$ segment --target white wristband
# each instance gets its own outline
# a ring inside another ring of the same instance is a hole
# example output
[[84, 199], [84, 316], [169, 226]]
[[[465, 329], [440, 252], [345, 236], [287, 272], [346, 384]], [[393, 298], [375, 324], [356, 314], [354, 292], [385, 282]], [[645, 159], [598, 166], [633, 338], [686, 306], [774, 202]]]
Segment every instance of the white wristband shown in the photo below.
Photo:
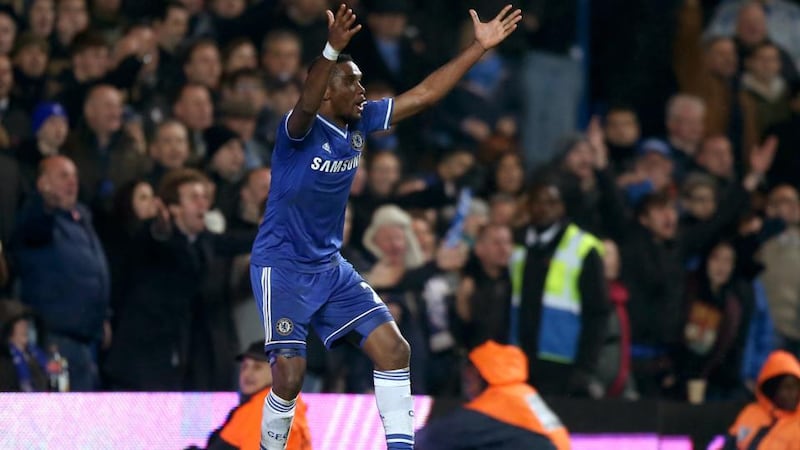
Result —
[[331, 61], [337, 61], [340, 52], [336, 50], [331, 46], [329, 42], [326, 42], [326, 45], [322, 53], [323, 57]]

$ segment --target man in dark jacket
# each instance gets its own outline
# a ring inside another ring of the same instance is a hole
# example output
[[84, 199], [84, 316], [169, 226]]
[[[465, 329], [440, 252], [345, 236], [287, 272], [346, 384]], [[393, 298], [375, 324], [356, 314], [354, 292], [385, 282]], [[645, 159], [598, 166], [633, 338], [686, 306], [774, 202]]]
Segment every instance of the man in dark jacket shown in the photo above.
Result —
[[512, 343], [519, 343], [530, 361], [530, 382], [545, 394], [556, 395], [570, 394], [600, 396], [602, 391], [594, 380], [594, 372], [608, 321], [609, 305], [601, 255], [602, 244], [597, 238], [574, 225], [566, 218], [565, 207], [558, 189], [554, 183], [538, 183], [529, 190], [528, 205], [531, 225], [523, 231], [519, 245], [515, 248], [511, 261], [512, 306], [511, 333]]
[[92, 224], [88, 208], [77, 202], [78, 184], [77, 169], [70, 159], [62, 156], [52, 156], [42, 161], [37, 182], [37, 193], [32, 196], [19, 216], [12, 251], [21, 283], [21, 300], [30, 306], [43, 320], [49, 331], [48, 343], [56, 345], [63, 356], [68, 360], [71, 391], [90, 391], [97, 387], [96, 350], [104, 337], [108, 310], [110, 278], [105, 254]]
[[774, 146], [766, 145], [752, 150], [750, 157], [750, 173], [740, 182], [732, 182], [721, 197], [717, 211], [711, 219], [679, 226], [676, 206], [670, 195], [658, 192], [650, 194], [639, 202], [636, 212], [637, 222], [627, 234], [621, 248], [623, 277], [630, 290], [629, 312], [631, 321], [632, 357], [637, 386], [643, 396], [656, 396], [670, 391], [675, 382], [672, 360], [679, 341], [682, 324], [682, 308], [685, 291], [685, 267], [688, 257], [709, 248], [724, 230], [735, 223], [742, 211], [747, 211], [749, 201], [748, 194], [756, 189], [758, 182], [771, 164], [775, 150]]
[[482, 228], [477, 235], [474, 247], [474, 254], [465, 267], [463, 277], [456, 295], [456, 311], [457, 317], [454, 333], [466, 348], [471, 349], [489, 339], [502, 343], [508, 341], [508, 334], [511, 293], [511, 284], [508, 268], [508, 264], [513, 248], [512, 232], [507, 225], [490, 224]]
[[249, 251], [255, 233], [235, 239], [209, 233], [205, 227], [204, 217], [209, 207], [208, 180], [202, 173], [189, 169], [176, 169], [165, 176], [158, 194], [164, 204], [156, 221], [144, 227], [137, 239], [136, 253], [131, 255], [131, 267], [122, 283], [126, 287], [118, 314], [119, 320], [114, 344], [111, 349], [105, 366], [114, 388], [128, 390], [228, 390], [233, 388], [234, 372], [233, 360], [238, 348], [232, 319], [228, 288], [228, 260], [221, 257]]

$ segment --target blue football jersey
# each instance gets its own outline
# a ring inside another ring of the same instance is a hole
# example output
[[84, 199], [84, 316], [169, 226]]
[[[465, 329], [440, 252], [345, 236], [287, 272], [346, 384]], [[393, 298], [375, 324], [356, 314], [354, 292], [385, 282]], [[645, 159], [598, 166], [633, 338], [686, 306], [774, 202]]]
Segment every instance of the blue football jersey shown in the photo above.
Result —
[[318, 114], [305, 137], [298, 139], [289, 137], [287, 127], [288, 113], [280, 123], [272, 157], [272, 180], [264, 218], [253, 246], [251, 263], [261, 266], [286, 268], [306, 272], [320, 272], [339, 262], [346, 205], [354, 176], [359, 165], [367, 133], [389, 129], [394, 99], [389, 98], [365, 103], [361, 120], [342, 129]]

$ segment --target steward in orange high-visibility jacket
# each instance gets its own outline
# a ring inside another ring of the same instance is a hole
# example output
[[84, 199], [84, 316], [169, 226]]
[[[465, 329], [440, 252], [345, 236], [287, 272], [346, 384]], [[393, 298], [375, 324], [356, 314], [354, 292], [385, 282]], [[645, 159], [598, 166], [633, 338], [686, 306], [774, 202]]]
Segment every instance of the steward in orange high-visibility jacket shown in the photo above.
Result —
[[771, 353], [765, 362], [757, 380], [756, 397], [757, 401], [746, 406], [739, 414], [734, 424], [729, 430], [729, 435], [724, 446], [724, 450], [800, 450], [800, 412], [797, 407], [800, 402], [800, 362], [790, 353], [781, 350]]
[[464, 369], [464, 390], [471, 401], [455, 411], [431, 423], [417, 433], [415, 449], [422, 450], [490, 449], [495, 450], [570, 450], [570, 442], [567, 430], [538, 394], [536, 390], [526, 383], [528, 376], [528, 360], [520, 348], [489, 341], [473, 349], [469, 355], [470, 364]]
[[[241, 362], [240, 368], [239, 385], [243, 400], [239, 405], [230, 412], [224, 424], [218, 429], [213, 432], [208, 441], [207, 450], [259, 450], [262, 414], [265, 399], [271, 388], [272, 381], [271, 368], [263, 349], [263, 341], [251, 344], [247, 350], [236, 358]], [[298, 396], [294, 418], [288, 438], [286, 450], [312, 450], [310, 431], [306, 417], [307, 405], [302, 401], [302, 396]]]

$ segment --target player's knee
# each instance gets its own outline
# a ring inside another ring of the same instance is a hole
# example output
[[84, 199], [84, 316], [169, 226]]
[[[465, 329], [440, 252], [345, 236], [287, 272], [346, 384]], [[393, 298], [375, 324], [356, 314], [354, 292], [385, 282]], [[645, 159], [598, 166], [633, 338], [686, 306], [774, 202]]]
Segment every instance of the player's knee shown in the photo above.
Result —
[[386, 362], [390, 365], [393, 366], [392, 369], [398, 369], [408, 367], [410, 359], [410, 354], [411, 350], [409, 344], [402, 336], [398, 336], [392, 340], [387, 351], [386, 355], [390, 357], [390, 361]]
[[299, 355], [282, 351], [270, 353], [270, 361], [272, 365], [273, 379], [273, 388], [278, 395], [282, 398], [287, 399], [295, 398], [299, 393], [302, 387], [306, 364], [305, 359]]

